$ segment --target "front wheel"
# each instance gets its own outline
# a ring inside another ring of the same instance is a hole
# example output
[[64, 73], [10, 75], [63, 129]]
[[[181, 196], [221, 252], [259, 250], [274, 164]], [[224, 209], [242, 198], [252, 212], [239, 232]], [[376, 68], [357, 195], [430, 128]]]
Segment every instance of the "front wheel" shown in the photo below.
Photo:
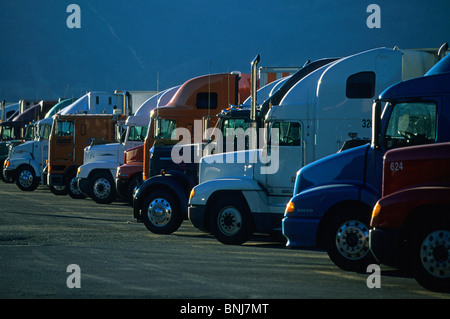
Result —
[[414, 276], [418, 283], [427, 289], [434, 291], [447, 293], [450, 292], [450, 222], [445, 223], [427, 224], [416, 228], [415, 235], [411, 238], [412, 244], [412, 250], [413, 272]]
[[66, 187], [67, 191], [67, 192], [71, 198], [76, 199], [83, 199], [87, 197], [86, 195], [82, 193], [78, 186], [77, 177], [76, 179], [76, 174], [72, 174], [67, 177]]
[[334, 216], [329, 220], [328, 229], [326, 236], [326, 249], [329, 256], [333, 263], [343, 270], [361, 272], [366, 272], [368, 265], [377, 263], [369, 247], [369, 234], [370, 210], [361, 209], [355, 209], [348, 207], [346, 211], [334, 212]]
[[94, 174], [90, 179], [90, 193], [91, 197], [96, 203], [103, 204], [109, 204], [113, 202], [116, 198], [115, 185], [111, 175], [109, 172], [100, 172]]
[[21, 190], [26, 191], [33, 191], [38, 187], [39, 183], [33, 168], [32, 167], [28, 165], [24, 165], [19, 168], [17, 173], [16, 184]]
[[132, 178], [127, 188], [127, 195], [126, 193], [127, 198], [126, 198], [130, 205], [133, 205], [133, 196], [136, 189], [137, 188], [138, 188], [142, 181], [142, 176], [138, 175]]
[[4, 161], [3, 159], [0, 163], [0, 179], [5, 183], [13, 183], [14, 181], [11, 177], [9, 178], [6, 177], [3, 170], [4, 162]]
[[222, 244], [237, 245], [241, 245], [249, 240], [253, 232], [252, 221], [249, 210], [245, 204], [241, 199], [233, 198], [222, 198], [218, 200], [211, 213], [210, 226], [211, 232]]
[[159, 190], [150, 193], [150, 194], [145, 200], [142, 211], [142, 219], [147, 229], [152, 232], [158, 234], [170, 234], [176, 231], [180, 226], [184, 218], [183, 217], [178, 202], [172, 194], [167, 191]]
[[57, 196], [63, 195], [67, 195], [67, 191], [66, 186], [52, 185], [50, 185], [49, 188], [51, 192], [55, 195], [59, 195]]

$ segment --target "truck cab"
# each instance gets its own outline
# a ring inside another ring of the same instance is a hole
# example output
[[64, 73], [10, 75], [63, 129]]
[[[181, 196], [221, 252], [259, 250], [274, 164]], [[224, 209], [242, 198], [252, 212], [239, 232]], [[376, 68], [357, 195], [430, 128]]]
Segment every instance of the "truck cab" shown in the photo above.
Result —
[[111, 143], [117, 141], [117, 126], [123, 125], [125, 119], [125, 115], [101, 114], [81, 114], [67, 115], [57, 114], [54, 118], [54, 122], [49, 140], [49, 153], [47, 182], [52, 192], [56, 195], [63, 195], [68, 194], [73, 198], [85, 198], [78, 188], [76, 177], [76, 173], [79, 166], [83, 163], [84, 155], [84, 148], [90, 145], [97, 144]]
[[[246, 242], [254, 232], [269, 234], [274, 233], [280, 234], [282, 229], [282, 220], [286, 205], [292, 196], [297, 172], [301, 167], [334, 153], [338, 153], [346, 141], [351, 138], [369, 141], [371, 136], [371, 107], [374, 97], [379, 95], [386, 87], [406, 78], [423, 75], [435, 62], [434, 56], [428, 52], [382, 48], [376, 48], [333, 61], [313, 71], [296, 83], [277, 105], [272, 105], [264, 119], [266, 141], [261, 149], [248, 151], [241, 156], [247, 159], [239, 163], [226, 163], [225, 155], [215, 155], [203, 157], [200, 166], [200, 184], [195, 187], [189, 202], [189, 218], [197, 229], [212, 232], [220, 242], [227, 244], [241, 244]], [[412, 61], [421, 61], [421, 67], [417, 67]]]
[[[201, 144], [206, 127], [214, 127], [217, 123], [217, 112], [229, 106], [242, 103], [249, 96], [249, 75], [235, 72], [208, 75], [197, 77], [185, 82], [166, 105], [155, 108], [152, 113], [144, 148], [143, 182], [139, 187], [133, 199], [134, 216], [140, 221], [144, 215], [144, 222], [146, 226], [156, 232], [163, 233], [173, 232], [183, 220], [183, 216], [177, 211], [177, 217], [168, 222], [167, 214], [159, 213], [161, 221], [152, 223], [146, 214], [142, 214], [155, 199], [158, 204], [154, 210], [168, 206], [169, 199], [172, 204], [173, 208], [187, 206], [186, 198], [192, 186], [191, 178], [197, 179], [196, 172], [193, 177], [188, 172], [195, 172], [195, 162], [174, 164], [171, 155], [175, 145], [196, 143]], [[184, 129], [188, 136], [179, 139], [177, 128]], [[167, 208], [161, 212], [168, 212]], [[166, 198], [168, 193], [171, 198]]]
[[[172, 132], [177, 128], [185, 128], [190, 132], [194, 132], [194, 121], [217, 114], [217, 111], [227, 107], [231, 104], [238, 104], [244, 99], [248, 97], [250, 88], [249, 75], [233, 72], [231, 73], [222, 73], [205, 75], [193, 78], [185, 82], [177, 91], [168, 103], [155, 108], [151, 115], [146, 138], [144, 144], [143, 181], [149, 177], [150, 157], [152, 147], [160, 145], [172, 145], [179, 142], [178, 137], [172, 140]], [[192, 133], [189, 143], [194, 142], [194, 137]], [[202, 128], [198, 134], [201, 142]], [[215, 126], [215, 122], [209, 122], [209, 125]]]
[[407, 147], [391, 150], [386, 153], [384, 158], [383, 173], [382, 196], [373, 208], [369, 234], [369, 246], [376, 259], [379, 263], [402, 269], [415, 277], [422, 286], [433, 291], [450, 292], [450, 142]]
[[[294, 195], [287, 205], [282, 223], [284, 236], [288, 239], [287, 245], [291, 247], [316, 247], [325, 249], [333, 262], [343, 270], [365, 271], [368, 264], [374, 263], [374, 259], [369, 248], [369, 225], [372, 208], [381, 196], [382, 186], [383, 155], [389, 150], [400, 147], [449, 141], [450, 133], [447, 129], [450, 120], [447, 106], [449, 102], [448, 87], [450, 73], [432, 75], [427, 73], [423, 76], [401, 81], [385, 89], [373, 105], [372, 120], [370, 124], [372, 128], [372, 136], [371, 143], [338, 153], [321, 159], [300, 169], [295, 182]], [[438, 60], [443, 54], [430, 52]], [[450, 57], [445, 57], [436, 66], [446, 61]]]
[[[92, 145], [86, 146], [83, 163], [78, 168], [76, 173], [80, 191], [85, 196], [91, 197], [95, 202], [105, 204], [110, 203], [116, 199], [117, 195], [115, 188], [115, 178], [117, 167], [123, 163], [124, 153], [125, 150], [143, 144], [146, 135], [149, 116], [151, 111], [156, 106], [152, 101], [156, 98], [154, 93], [152, 96], [144, 101], [133, 115], [129, 115], [124, 123], [120, 126], [116, 126], [117, 133], [120, 138], [117, 142], [98, 145]], [[129, 110], [130, 98], [125, 92], [125, 105], [123, 109], [125, 111]], [[120, 110], [119, 114], [126, 114]]]
[[[124, 198], [132, 205], [132, 198], [135, 188], [139, 186], [142, 182], [143, 164], [143, 157], [144, 145], [140, 143], [140, 145], [130, 148], [124, 151], [123, 164], [117, 167], [116, 178], [116, 191], [119, 197]], [[180, 86], [176, 86], [165, 90], [153, 96], [147, 103], [152, 103], [155, 105], [152, 109], [156, 107], [166, 105], [177, 91]]]
[[[155, 233], [166, 234], [176, 231], [183, 220], [187, 219], [188, 207], [188, 196], [193, 187], [198, 184], [199, 170], [198, 156], [195, 160], [176, 160], [172, 155], [180, 150], [183, 154], [189, 154], [188, 159], [194, 159], [198, 154], [202, 155], [216, 153], [233, 152], [250, 148], [250, 140], [237, 138], [235, 132], [240, 130], [244, 133], [252, 125], [251, 116], [252, 101], [256, 98], [251, 96], [245, 99], [246, 93], [240, 92], [240, 101], [245, 100], [242, 104], [229, 106], [216, 115], [217, 122], [214, 128], [209, 125], [203, 125], [204, 132], [202, 141], [191, 144], [164, 146], [156, 146], [151, 150], [152, 154], [150, 169], [150, 176], [138, 190], [134, 197], [134, 215], [136, 219], [143, 221], [148, 230]], [[257, 70], [255, 63], [251, 77], [252, 90], [256, 91], [253, 95], [266, 102], [256, 110], [259, 118], [263, 118], [272, 103], [276, 103], [299, 80], [314, 69], [330, 61], [322, 61], [308, 63], [303, 68], [293, 67], [262, 67]], [[243, 89], [249, 86], [245, 81]], [[238, 84], [242, 89], [242, 83]], [[262, 86], [257, 90], [257, 86]]]
[[10, 149], [9, 154], [4, 163], [3, 174], [5, 176], [6, 180], [15, 182], [19, 189], [26, 191], [33, 191], [38, 187], [43, 179], [43, 172], [48, 155], [48, 143], [52, 122], [52, 118], [48, 118], [39, 121], [33, 125], [34, 138]]

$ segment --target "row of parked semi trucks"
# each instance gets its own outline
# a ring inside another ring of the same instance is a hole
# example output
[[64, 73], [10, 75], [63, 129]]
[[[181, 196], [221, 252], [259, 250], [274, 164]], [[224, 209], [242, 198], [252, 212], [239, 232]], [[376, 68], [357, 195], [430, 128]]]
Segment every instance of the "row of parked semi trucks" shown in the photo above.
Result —
[[[377, 262], [409, 270], [425, 288], [449, 293], [450, 281], [450, 196], [449, 149], [449, 102], [450, 58], [445, 44], [438, 49], [421, 49], [377, 48], [341, 58], [326, 58], [306, 63], [301, 67], [288, 70], [279, 78], [267, 83], [257, 81], [259, 55], [252, 61], [250, 74], [233, 73], [211, 74], [194, 78], [181, 85], [156, 94], [145, 102], [132, 116], [108, 115], [55, 115], [48, 139], [47, 166], [33, 170], [31, 162], [39, 157], [27, 143], [11, 148], [2, 173], [24, 190], [32, 190], [41, 180], [56, 194], [68, 194], [74, 198], [90, 197], [98, 203], [110, 203], [118, 197], [125, 198], [132, 204], [134, 217], [154, 233], [169, 234], [176, 231], [186, 218], [198, 229], [212, 234], [221, 242], [227, 244], [244, 244], [254, 233], [283, 234], [289, 247], [311, 247], [324, 248], [334, 263], [344, 270], [365, 271], [368, 264]], [[15, 159], [30, 153], [29, 164], [14, 164]], [[42, 124], [38, 121], [37, 140], [44, 139]], [[26, 175], [22, 165], [28, 165]]]

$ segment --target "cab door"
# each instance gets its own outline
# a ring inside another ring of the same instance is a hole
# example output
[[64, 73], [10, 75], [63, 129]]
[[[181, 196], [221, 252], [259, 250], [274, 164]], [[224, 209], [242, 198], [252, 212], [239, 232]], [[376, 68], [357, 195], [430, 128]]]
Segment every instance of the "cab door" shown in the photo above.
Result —
[[280, 196], [292, 196], [296, 175], [297, 171], [301, 168], [302, 162], [302, 126], [300, 122], [296, 121], [276, 121], [271, 123], [269, 133], [267, 146], [262, 150], [261, 159], [262, 163], [260, 168], [264, 169], [260, 172], [265, 175], [265, 184], [266, 188], [271, 195]]
[[74, 132], [75, 120], [65, 120], [63, 121], [57, 121], [55, 129], [55, 140], [56, 148], [54, 148], [55, 153], [54, 154], [53, 159], [58, 162], [73, 162], [74, 158]]

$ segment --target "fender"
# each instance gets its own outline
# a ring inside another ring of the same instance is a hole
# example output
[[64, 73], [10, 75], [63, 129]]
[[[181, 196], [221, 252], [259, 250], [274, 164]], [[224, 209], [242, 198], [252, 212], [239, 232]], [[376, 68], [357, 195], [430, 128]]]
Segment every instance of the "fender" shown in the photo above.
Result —
[[[417, 188], [404, 189], [386, 196], [379, 200], [380, 210], [376, 216], [372, 218], [371, 226], [374, 227], [401, 228], [404, 222], [411, 212], [420, 207], [429, 206], [450, 206], [450, 187], [415, 187]], [[433, 213], [440, 213], [440, 210], [433, 210]]]
[[190, 200], [189, 204], [194, 205], [206, 205], [210, 197], [214, 193], [218, 190], [222, 191], [233, 190], [237, 190], [242, 192], [249, 191], [264, 191], [257, 181], [252, 179], [234, 178], [216, 178], [218, 179], [213, 179], [200, 184], [195, 187], [195, 192], [194, 196]]
[[[296, 210], [296, 216], [307, 217], [312, 217], [319, 218], [323, 217], [326, 211], [340, 202], [344, 201], [359, 201], [371, 207], [373, 207], [380, 197], [373, 189], [369, 189], [363, 184], [333, 184], [329, 185], [321, 186], [309, 189], [293, 197], [292, 201], [295, 201], [295, 206], [300, 208], [301, 212]], [[323, 195], [321, 195], [326, 193], [326, 201], [323, 200]]]
[[282, 223], [284, 235], [288, 238], [289, 246], [321, 247], [322, 231], [321, 226], [325, 216], [330, 209], [340, 203], [352, 201], [357, 202], [361, 202], [372, 207], [378, 197], [373, 194], [371, 190], [365, 188], [363, 184], [350, 184], [335, 184], [320, 186], [305, 190], [291, 199], [296, 210], [292, 213], [286, 213]]
[[22, 158], [18, 158], [11, 160], [10, 161], [10, 165], [8, 169], [8, 170], [13, 171], [15, 175], [17, 171], [21, 166], [25, 165], [28, 165], [32, 167], [34, 171], [36, 178], [41, 179], [42, 172], [40, 166], [39, 168], [39, 164], [34, 160], [35, 159], [30, 157], [26, 158]]
[[[361, 185], [345, 184], [333, 184], [329, 185], [321, 186], [309, 189], [294, 196], [291, 201], [295, 204], [295, 217], [316, 218], [322, 218], [329, 209], [344, 199], [347, 200], [359, 201]], [[325, 193], [326, 195], [326, 201], [323, 200]]]
[[33, 158], [29, 160], [28, 164], [34, 169], [36, 177], [40, 180], [41, 180], [42, 174], [42, 169], [35, 159]]
[[173, 171], [173, 172], [160, 175], [153, 176], [144, 181], [139, 187], [134, 196], [133, 201], [133, 205], [134, 217], [136, 218], [141, 215], [142, 206], [145, 199], [149, 192], [150, 192], [154, 189], [166, 188], [171, 190], [176, 196], [179, 200], [181, 210], [182, 208], [182, 213], [187, 216], [188, 206], [188, 198], [189, 192], [193, 186], [192, 181], [185, 175], [181, 172]]
[[121, 165], [117, 162], [109, 161], [96, 161], [92, 162], [81, 165], [78, 169], [77, 177], [82, 178], [88, 178], [90, 174], [94, 171], [98, 169], [110, 171], [112, 177], [115, 179], [116, 171], [118, 166], [120, 166]]

